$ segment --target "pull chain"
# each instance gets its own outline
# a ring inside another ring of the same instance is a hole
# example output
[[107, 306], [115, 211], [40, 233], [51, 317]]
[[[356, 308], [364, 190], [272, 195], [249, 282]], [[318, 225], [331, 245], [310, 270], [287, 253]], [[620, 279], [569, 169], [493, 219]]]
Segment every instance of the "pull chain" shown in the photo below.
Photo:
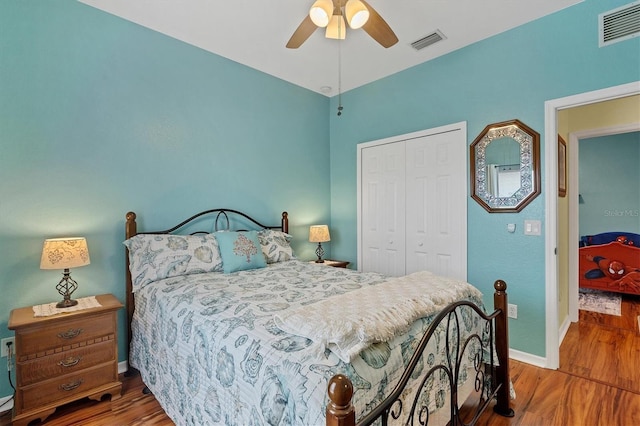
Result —
[[340, 23], [338, 27], [338, 101], [337, 116], [341, 116], [343, 108], [341, 100], [341, 43], [342, 45], [341, 36], [342, 26], [344, 22], [343, 17], [345, 15], [341, 15]]

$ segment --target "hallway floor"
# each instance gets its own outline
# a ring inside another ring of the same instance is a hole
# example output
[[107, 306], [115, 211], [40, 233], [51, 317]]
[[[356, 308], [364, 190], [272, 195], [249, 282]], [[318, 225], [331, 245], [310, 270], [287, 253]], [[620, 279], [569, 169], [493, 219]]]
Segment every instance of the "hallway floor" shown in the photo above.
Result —
[[615, 316], [586, 311], [579, 311], [579, 322], [571, 324], [560, 349], [560, 371], [640, 394], [640, 369], [635, 365], [640, 357], [640, 334], [638, 318], [640, 314], [640, 296], [630, 295], [622, 295], [621, 316]]

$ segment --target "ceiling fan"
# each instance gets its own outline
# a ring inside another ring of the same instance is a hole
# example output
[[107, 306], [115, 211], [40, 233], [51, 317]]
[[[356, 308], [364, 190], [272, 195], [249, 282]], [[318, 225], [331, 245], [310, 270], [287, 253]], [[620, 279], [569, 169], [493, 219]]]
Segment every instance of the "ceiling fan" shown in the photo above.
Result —
[[344, 39], [346, 34], [345, 16], [347, 22], [352, 29], [362, 28], [375, 40], [385, 48], [391, 47], [398, 42], [398, 38], [384, 19], [379, 15], [377, 11], [364, 0], [316, 0], [313, 4], [309, 13], [294, 32], [285, 47], [293, 49], [300, 47], [318, 27], [326, 28], [325, 37], [336, 39]]

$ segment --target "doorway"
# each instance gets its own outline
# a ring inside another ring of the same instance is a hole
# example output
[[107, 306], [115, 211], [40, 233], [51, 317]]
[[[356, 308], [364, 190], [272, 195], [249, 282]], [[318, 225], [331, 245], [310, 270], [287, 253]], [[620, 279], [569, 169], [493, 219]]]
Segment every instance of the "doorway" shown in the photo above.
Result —
[[[598, 109], [603, 116], [608, 111], [621, 111], [619, 115], [624, 117], [622, 121], [633, 119], [638, 121], [629, 124], [608, 126], [571, 132], [569, 138], [569, 166], [571, 175], [575, 177], [573, 196], [569, 198], [570, 219], [567, 224], [569, 231], [569, 257], [573, 260], [569, 272], [569, 313], [568, 330], [561, 334], [559, 371], [589, 380], [607, 384], [612, 387], [640, 394], [640, 374], [635, 365], [635, 355], [640, 349], [640, 338], [637, 319], [640, 314], [640, 296], [585, 290], [585, 299], [596, 306], [579, 308], [580, 284], [579, 270], [584, 273], [584, 266], [579, 269], [579, 241], [586, 235], [594, 235], [606, 232], [629, 232], [638, 233], [640, 223], [635, 215], [610, 215], [611, 210], [626, 206], [629, 212], [637, 212], [638, 207], [637, 166], [640, 145], [637, 131], [640, 127], [640, 96], [636, 96], [602, 102], [572, 109], [570, 113], [575, 117]], [[599, 124], [589, 120], [587, 125], [591, 126], [611, 123], [604, 117]], [[563, 117], [568, 111], [562, 111], [558, 124], [562, 128]], [[607, 308], [603, 310], [603, 299]]]
[[[568, 243], [569, 265], [568, 295], [569, 297], [569, 318], [570, 322], [576, 322], [579, 320], [578, 309], [578, 296], [579, 292], [578, 271], [578, 245], [581, 234], [580, 230], [579, 197], [572, 197], [568, 199], [569, 208], [568, 210], [570, 218], [578, 218], [568, 222], [568, 231], [569, 239]], [[579, 152], [580, 140], [599, 137], [615, 135], [640, 131], [640, 121], [631, 123], [597, 128], [570, 133], [570, 146], [574, 148], [569, 151], [569, 170], [571, 171], [570, 180], [577, 193], [580, 192], [578, 175], [579, 169]], [[621, 229], [611, 229], [611, 231], [618, 231]]]
[[[545, 165], [545, 188], [547, 196], [545, 198], [545, 277], [546, 323], [545, 327], [546, 337], [546, 368], [558, 369], [561, 331], [561, 325], [569, 323], [568, 305], [570, 301], [562, 299], [559, 284], [557, 250], [559, 245], [558, 232], [558, 199], [556, 195], [558, 190], [558, 168], [549, 165], [558, 165], [557, 137], [559, 129], [558, 122], [558, 112], [566, 109], [640, 94], [640, 80], [632, 83], [566, 97], [545, 102]], [[572, 181], [570, 176], [569, 187]]]

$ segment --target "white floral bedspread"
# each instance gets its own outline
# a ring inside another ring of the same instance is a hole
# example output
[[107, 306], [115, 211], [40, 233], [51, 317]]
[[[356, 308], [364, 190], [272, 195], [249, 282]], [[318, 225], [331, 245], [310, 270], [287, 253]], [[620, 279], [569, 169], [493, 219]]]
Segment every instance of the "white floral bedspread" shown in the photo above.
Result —
[[[266, 268], [230, 274], [206, 273], [169, 278], [146, 285], [135, 293], [136, 308], [132, 322], [131, 365], [141, 371], [142, 378], [171, 419], [178, 425], [324, 425], [328, 380], [337, 373], [343, 373], [353, 381], [356, 418], [369, 411], [389, 392], [397, 381], [432, 316], [417, 320], [405, 334], [383, 343], [374, 343], [346, 364], [329, 350], [319, 355], [311, 339], [283, 332], [274, 324], [274, 317], [334, 296], [384, 283], [387, 278], [376, 273], [362, 273], [293, 260], [270, 265]], [[438, 337], [433, 341], [424, 364], [435, 363], [444, 351], [445, 339]], [[433, 400], [428, 402], [430, 410], [445, 406], [443, 393], [435, 388]], [[471, 330], [478, 326], [477, 321], [464, 317], [463, 328]], [[480, 297], [470, 297], [472, 301], [481, 306]], [[461, 380], [467, 377], [463, 370]]]

